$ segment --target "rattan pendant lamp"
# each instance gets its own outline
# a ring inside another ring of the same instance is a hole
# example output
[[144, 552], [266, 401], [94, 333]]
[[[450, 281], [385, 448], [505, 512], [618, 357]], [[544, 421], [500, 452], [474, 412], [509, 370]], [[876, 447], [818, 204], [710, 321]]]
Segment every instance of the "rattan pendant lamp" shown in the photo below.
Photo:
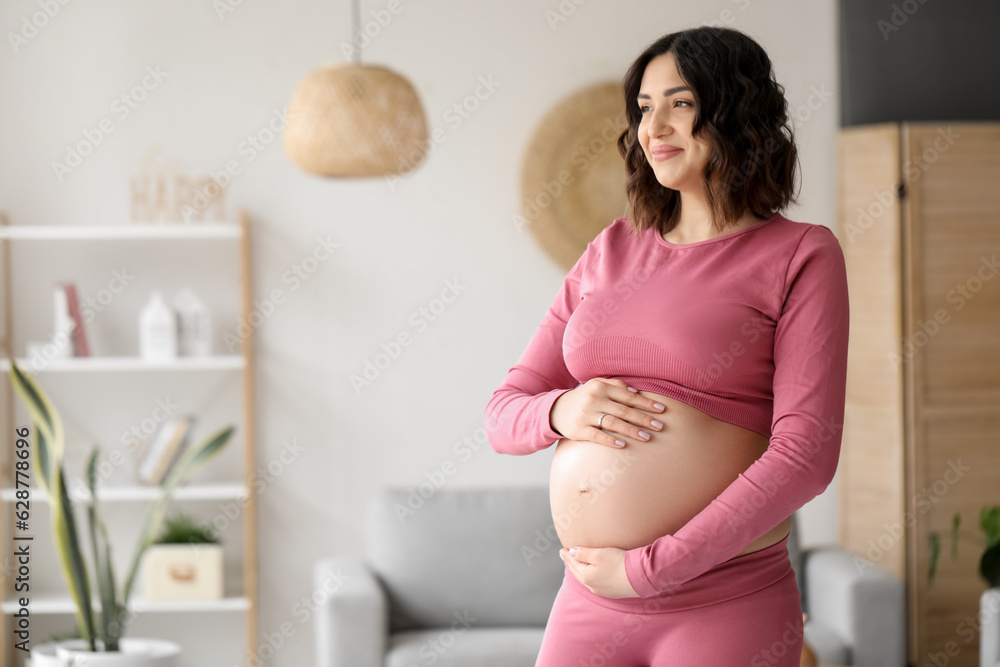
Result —
[[[427, 152], [427, 123], [421, 102], [414, 88], [405, 78], [383, 66], [361, 64], [360, 49], [352, 40], [352, 62], [329, 65], [308, 74], [298, 85], [289, 104], [284, 139], [285, 152], [293, 163], [306, 172], [326, 177], [344, 178], [386, 176], [408, 172], [421, 163]], [[351, 0], [354, 35], [360, 35], [358, 0]]]

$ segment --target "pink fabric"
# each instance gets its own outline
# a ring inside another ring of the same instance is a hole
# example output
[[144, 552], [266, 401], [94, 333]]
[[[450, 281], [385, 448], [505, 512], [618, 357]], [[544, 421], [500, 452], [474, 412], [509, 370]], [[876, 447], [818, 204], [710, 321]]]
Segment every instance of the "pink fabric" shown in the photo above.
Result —
[[567, 568], [548, 620], [535, 667], [687, 667], [696, 666], [799, 667], [803, 635], [803, 624], [799, 592], [789, 560], [786, 538], [772, 546], [728, 560], [672, 592], [649, 598], [607, 598], [593, 594]]
[[635, 591], [645, 598], [669, 591], [736, 555], [819, 493], [831, 483], [839, 459], [846, 384], [849, 308], [845, 259], [833, 231], [822, 225], [792, 221], [778, 214], [755, 225], [700, 242], [675, 246], [650, 227], [636, 235], [628, 218], [618, 218], [590, 243], [568, 275], [530, 342], [486, 406], [484, 418], [488, 440], [496, 452], [523, 456], [547, 448], [563, 436], [553, 429], [548, 418], [557, 396], [595, 377], [624, 379], [634, 388], [666, 394], [720, 419], [769, 436], [769, 449], [703, 510], [677, 532], [625, 553], [626, 574]]

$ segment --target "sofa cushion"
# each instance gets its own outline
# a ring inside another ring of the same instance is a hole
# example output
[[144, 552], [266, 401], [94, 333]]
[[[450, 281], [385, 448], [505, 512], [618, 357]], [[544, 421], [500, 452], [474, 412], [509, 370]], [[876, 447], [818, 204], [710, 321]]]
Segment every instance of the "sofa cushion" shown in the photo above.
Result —
[[805, 623], [803, 631], [805, 640], [812, 649], [818, 660], [818, 664], [839, 665], [853, 665], [853, 658], [849, 648], [832, 629], [817, 622], [809, 620]]
[[459, 617], [476, 617], [476, 627], [497, 626], [544, 626], [563, 578], [564, 566], [557, 553], [560, 547], [550, 511], [548, 490], [545, 486], [456, 488], [430, 491], [425, 487], [410, 488], [388, 487], [377, 492], [369, 505], [366, 526], [367, 558], [390, 599], [390, 631], [449, 626]]
[[478, 667], [533, 667], [541, 650], [544, 628], [494, 628], [484, 629], [474, 628], [456, 633], [450, 627], [400, 632], [391, 636], [384, 663], [385, 667], [412, 667], [416, 665], [435, 665], [439, 667], [467, 667], [472, 664]]

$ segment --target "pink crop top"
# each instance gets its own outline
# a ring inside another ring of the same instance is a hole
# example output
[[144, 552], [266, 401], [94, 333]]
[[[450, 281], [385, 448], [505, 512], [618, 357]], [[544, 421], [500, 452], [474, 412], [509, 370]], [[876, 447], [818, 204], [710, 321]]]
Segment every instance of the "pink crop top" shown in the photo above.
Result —
[[598, 234], [573, 266], [530, 342], [486, 406], [484, 420], [488, 440], [496, 452], [523, 456], [547, 448], [562, 437], [549, 423], [551, 407], [559, 395], [595, 377], [626, 380], [632, 387], [671, 396], [719, 419], [769, 436], [769, 449], [711, 503], [675, 533], [625, 552], [625, 569], [632, 588], [643, 598], [665, 593], [734, 556], [824, 490], [832, 480], [839, 460], [845, 402], [849, 309], [845, 260], [836, 235], [824, 225], [796, 222], [775, 213], [771, 218], [708, 240], [680, 245], [667, 242], [655, 229], [646, 228], [637, 237], [628, 218], [618, 218]]

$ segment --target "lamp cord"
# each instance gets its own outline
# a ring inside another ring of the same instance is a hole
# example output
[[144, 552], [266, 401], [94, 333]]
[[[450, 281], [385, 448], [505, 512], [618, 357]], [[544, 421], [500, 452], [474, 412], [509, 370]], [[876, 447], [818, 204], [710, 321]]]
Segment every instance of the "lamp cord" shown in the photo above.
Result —
[[361, 62], [361, 49], [358, 43], [361, 34], [360, 27], [360, 21], [358, 4], [360, 0], [352, 0], [351, 4], [352, 12], [352, 22], [353, 28], [352, 43], [353, 47], [352, 52], [352, 62], [356, 64]]

